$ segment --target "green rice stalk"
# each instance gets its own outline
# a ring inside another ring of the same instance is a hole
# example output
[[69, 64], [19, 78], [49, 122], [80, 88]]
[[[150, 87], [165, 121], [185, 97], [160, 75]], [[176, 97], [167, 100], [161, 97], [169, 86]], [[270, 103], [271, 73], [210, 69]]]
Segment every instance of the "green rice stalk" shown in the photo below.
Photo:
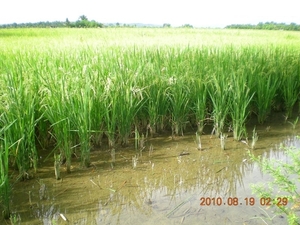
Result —
[[94, 89], [94, 92], [92, 96], [92, 102], [93, 102], [92, 106], [90, 119], [92, 120], [91, 125], [92, 138], [93, 142], [96, 146], [101, 146], [104, 133], [104, 123], [103, 119], [105, 111], [105, 109], [103, 103], [104, 84], [103, 77], [99, 74], [95, 73], [92, 79], [91, 80], [91, 84]]
[[193, 91], [195, 95], [194, 100], [194, 110], [196, 118], [197, 126], [198, 129], [197, 130], [200, 135], [203, 133], [203, 129], [204, 129], [207, 111], [207, 86], [206, 88], [207, 82], [203, 79], [197, 79], [193, 81], [194, 85], [194, 89]]
[[70, 103], [71, 103], [70, 98], [71, 94], [67, 82], [68, 80], [65, 74], [61, 74], [61, 77], [55, 76], [41, 79], [43, 86], [41, 89], [41, 94], [43, 99], [41, 103], [41, 108], [40, 110], [44, 111], [44, 116], [51, 124], [50, 128], [54, 131], [53, 136], [56, 140], [56, 145], [55, 149], [59, 149], [62, 160], [65, 156], [66, 160], [67, 173], [71, 172], [71, 157], [73, 152], [71, 148], [72, 144], [71, 126], [70, 115], [72, 111]]
[[218, 74], [220, 75], [216, 75], [212, 76], [212, 80], [209, 86], [208, 92], [212, 103], [213, 109], [214, 130], [216, 136], [219, 137], [222, 132], [223, 132], [225, 124], [225, 122], [229, 112], [230, 101], [230, 88], [228, 78], [225, 74]]
[[109, 146], [111, 148], [115, 147], [116, 141], [116, 135], [117, 123], [118, 113], [117, 109], [118, 99], [118, 91], [116, 85], [114, 85], [115, 80], [114, 82], [112, 79], [108, 78], [107, 79], [104, 94], [103, 103], [105, 110], [103, 119], [104, 121], [105, 133], [108, 138]]
[[124, 146], [128, 145], [128, 139], [131, 132], [131, 128], [134, 123], [135, 117], [140, 109], [143, 103], [143, 97], [142, 90], [130, 84], [122, 83], [124, 84], [119, 84], [120, 89], [119, 92], [118, 99], [117, 106], [118, 118], [118, 122], [117, 126], [118, 126], [121, 139], [122, 139], [121, 144]]
[[8, 146], [7, 137], [7, 130], [10, 129], [11, 125], [17, 121], [15, 120], [14, 122], [13, 120], [11, 124], [6, 124], [4, 121], [3, 114], [1, 114], [0, 117], [0, 127], [1, 125], [0, 134], [0, 202], [2, 206], [3, 209], [2, 214], [4, 218], [4, 219], [8, 219], [10, 216], [10, 201], [11, 189], [9, 179], [9, 149], [14, 146]]
[[[4, 75], [4, 79], [7, 87], [4, 99], [5, 99], [5, 104], [4, 109], [6, 113], [3, 118], [6, 124], [12, 124], [7, 132], [7, 141], [10, 146], [18, 141], [18, 145], [10, 150], [11, 154], [10, 155], [14, 164], [19, 169], [19, 177], [23, 179], [28, 176], [28, 172], [29, 168], [34, 168], [35, 172], [37, 168], [37, 153], [35, 141], [35, 127], [39, 119], [35, 117], [36, 103], [36, 93], [33, 93], [30, 89], [30, 81], [22, 72], [22, 68], [16, 68], [15, 72]], [[19, 73], [16, 72], [20, 69]], [[13, 124], [12, 122], [16, 120]]]
[[151, 137], [157, 132], [157, 128], [163, 129], [164, 125], [164, 121], [167, 116], [169, 100], [166, 97], [166, 91], [167, 87], [164, 83], [164, 82], [157, 80], [151, 82], [150, 80], [148, 84], [149, 86], [146, 91], [147, 91], [147, 98], [148, 100], [146, 104], [147, 106], [149, 122], [148, 127], [150, 129], [150, 133]]
[[282, 83], [281, 89], [287, 115], [288, 117], [292, 117], [293, 108], [300, 94], [300, 87], [299, 72], [297, 67], [297, 69], [289, 68], [285, 68], [283, 72]]
[[231, 96], [230, 113], [232, 119], [233, 129], [233, 136], [235, 140], [241, 140], [242, 137], [247, 137], [245, 123], [249, 113], [248, 107], [252, 98], [253, 98], [254, 94], [250, 92], [250, 88], [247, 85], [247, 78], [246, 74], [240, 74], [232, 73], [231, 76], [231, 81], [230, 92]]
[[188, 115], [190, 111], [189, 103], [190, 101], [190, 89], [187, 84], [186, 86], [182, 80], [177, 80], [176, 78], [172, 77], [170, 79], [170, 83], [168, 95], [170, 103], [170, 109], [173, 135], [179, 135], [179, 133], [183, 134], [184, 126], [187, 123], [188, 119]]
[[92, 100], [93, 98], [93, 88], [90, 81], [90, 74], [87, 70], [87, 66], [85, 65], [82, 70], [82, 83], [83, 81], [82, 87], [80, 86], [78, 87], [77, 94], [74, 94], [70, 100], [71, 102], [71, 116], [72, 124], [74, 124], [75, 130], [73, 131], [77, 131], [80, 143], [81, 161], [82, 166], [87, 167], [90, 165], [90, 151], [91, 145], [90, 147], [91, 124], [91, 112], [93, 104]]
[[255, 91], [254, 101], [256, 105], [257, 110], [258, 122], [262, 124], [266, 119], [269, 114], [270, 114], [272, 103], [277, 92], [278, 88], [280, 85], [280, 80], [278, 76], [276, 76], [272, 73], [267, 74], [261, 73], [262, 74], [257, 74], [254, 79]]

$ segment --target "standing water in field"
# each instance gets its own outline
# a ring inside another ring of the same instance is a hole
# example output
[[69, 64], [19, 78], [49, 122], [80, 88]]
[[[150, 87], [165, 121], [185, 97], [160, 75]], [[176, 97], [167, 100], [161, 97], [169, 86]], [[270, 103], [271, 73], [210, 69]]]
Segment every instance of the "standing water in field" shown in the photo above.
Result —
[[[166, 224], [261, 224], [264, 220], [272, 224], [286, 224], [286, 217], [278, 216], [265, 206], [261, 205], [260, 199], [251, 192], [250, 184], [272, 180], [269, 176], [262, 174], [258, 165], [250, 160], [248, 152], [271, 159], [287, 160], [284, 150], [280, 149], [280, 145], [300, 147], [300, 141], [295, 136], [300, 129], [293, 130], [289, 124], [280, 125], [272, 124], [272, 129], [266, 131], [266, 125], [255, 127], [259, 138], [254, 151], [247, 143], [234, 141], [233, 135], [229, 135], [226, 141], [226, 150], [221, 150], [219, 138], [209, 135], [201, 135], [202, 151], [197, 150], [197, 142], [194, 134], [188, 134], [182, 137], [175, 138], [164, 136], [149, 139], [142, 155], [132, 147], [121, 148], [115, 151], [114, 160], [110, 150], [94, 150], [91, 154], [91, 167], [84, 169], [80, 169], [80, 162], [76, 162], [72, 169], [72, 173], [67, 173], [66, 168], [62, 167], [61, 180], [56, 180], [53, 174], [53, 167], [47, 162], [41, 166], [40, 171], [34, 179], [15, 184], [13, 189], [12, 210], [12, 218], [22, 224], [66, 224], [65, 219], [72, 224], [151, 224], [159, 223]], [[134, 168], [132, 164], [132, 158], [136, 159]], [[115, 163], [112, 169], [111, 164], [113, 159]]]

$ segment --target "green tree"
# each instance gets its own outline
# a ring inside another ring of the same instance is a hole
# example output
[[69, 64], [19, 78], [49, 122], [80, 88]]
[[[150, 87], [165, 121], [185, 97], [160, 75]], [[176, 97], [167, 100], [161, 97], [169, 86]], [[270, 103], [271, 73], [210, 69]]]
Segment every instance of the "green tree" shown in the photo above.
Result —
[[185, 24], [181, 26], [184, 28], [193, 28], [193, 26], [189, 24]]
[[79, 18], [79, 20], [84, 21], [88, 21], [88, 19], [85, 15], [81, 15]]

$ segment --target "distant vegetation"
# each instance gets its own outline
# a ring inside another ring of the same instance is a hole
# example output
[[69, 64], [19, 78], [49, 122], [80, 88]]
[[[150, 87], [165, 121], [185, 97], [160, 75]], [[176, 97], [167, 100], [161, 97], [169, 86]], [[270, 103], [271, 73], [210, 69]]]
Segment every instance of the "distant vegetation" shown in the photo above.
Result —
[[[95, 28], [100, 27], [98, 28], [109, 27], [153, 27], [151, 28], [158, 27], [168, 28], [172, 27], [170, 23], [165, 23], [162, 25], [147, 24], [137, 23], [126, 24], [117, 22], [118, 23], [108, 23], [106, 24], [98, 22], [94, 20], [89, 20], [84, 14], [78, 18], [78, 20], [74, 22], [70, 22], [68, 18], [64, 21], [43, 22], [29, 23], [18, 23], [6, 24], [0, 25], [0, 28], [46, 28], [52, 27], [53, 28], [64, 28], [68, 27], [73, 28]], [[250, 24], [234, 24], [226, 26], [225, 29], [249, 29], [272, 30], [287, 30], [300, 31], [300, 25], [293, 23], [288, 24], [282, 23], [269, 22], [263, 23], [261, 22], [256, 25]], [[185, 24], [178, 27], [187, 28], [193, 28], [193, 25], [189, 24]]]
[[75, 22], [70, 22], [68, 18], [64, 22], [60, 21], [48, 22], [50, 21], [45, 22], [29, 23], [22, 23], [16, 24], [18, 23], [0, 25], [0, 28], [30, 28], [34, 27], [39, 28], [46, 28], [51, 27], [55, 28], [59, 27], [84, 28], [89, 28], [104, 27], [104, 24], [97, 22], [94, 20], [89, 21], [88, 18], [84, 15], [83, 15], [79, 17], [79, 19]]
[[270, 30], [285, 30], [300, 31], [300, 25], [293, 23], [288, 24], [282, 23], [269, 22], [263, 23], [261, 22], [256, 25], [248, 24], [234, 24], [226, 26], [225, 28], [230, 29], [253, 29]]
[[[153, 27], [151, 28], [157, 27], [170, 28], [172, 24], [166, 23], [162, 25], [147, 24], [137, 23], [126, 24], [117, 22], [118, 23], [109, 23], [105, 24], [103, 23], [97, 22], [94, 20], [88, 20], [88, 18], [84, 15], [83, 15], [78, 18], [78, 20], [74, 22], [70, 22], [68, 18], [64, 21], [43, 22], [29, 23], [18, 23], [6, 24], [0, 25], [0, 29], [3, 28], [68, 28], [66, 27], [73, 28], [93, 28], [114, 27]], [[179, 27], [188, 28], [193, 28], [193, 26], [189, 24], [185, 24]]]

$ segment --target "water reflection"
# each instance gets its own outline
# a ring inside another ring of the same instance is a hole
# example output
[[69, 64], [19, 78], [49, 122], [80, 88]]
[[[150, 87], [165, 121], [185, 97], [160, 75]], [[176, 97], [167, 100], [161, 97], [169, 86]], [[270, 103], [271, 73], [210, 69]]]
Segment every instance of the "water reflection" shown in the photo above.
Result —
[[[113, 171], [104, 165], [109, 165], [109, 160], [103, 161], [103, 157], [99, 157], [95, 163], [95, 168], [83, 172], [76, 170], [70, 175], [65, 177], [62, 182], [58, 183], [51, 176], [47, 175], [52, 168], [45, 172], [43, 182], [47, 189], [47, 198], [39, 199], [39, 185], [35, 182], [33, 186], [30, 182], [21, 189], [16, 186], [13, 204], [14, 213], [20, 217], [23, 224], [66, 224], [60, 214], [64, 214], [71, 224], [153, 224], [157, 223], [164, 224], [194, 224], [199, 222], [213, 224], [227, 223], [232, 224], [260, 224], [261, 220], [251, 219], [257, 217], [262, 213], [259, 206], [251, 207], [245, 205], [245, 199], [253, 196], [249, 184], [268, 180], [271, 178], [261, 173], [259, 167], [249, 159], [247, 148], [244, 144], [230, 140], [226, 145], [228, 150], [220, 150], [218, 138], [212, 139], [209, 136], [202, 138], [203, 145], [210, 146], [204, 151], [197, 150], [192, 136], [186, 136], [176, 142], [170, 141], [152, 140], [151, 145], [155, 149], [151, 155], [145, 154], [139, 157], [136, 168], [132, 169], [131, 159], [135, 152], [116, 152], [116, 165]], [[300, 140], [293, 136], [289, 136], [281, 143], [275, 143], [268, 151], [263, 148], [253, 151], [254, 154], [273, 159], [288, 160], [281, 146], [295, 146], [300, 148]], [[210, 198], [222, 197], [223, 201], [221, 205], [200, 206], [200, 197]], [[235, 207], [224, 205], [231, 196], [239, 199], [239, 205]], [[28, 202], [28, 191], [32, 192], [32, 206]], [[282, 224], [283, 218], [271, 222], [274, 224]], [[183, 150], [191, 153], [183, 156], [179, 155]]]

